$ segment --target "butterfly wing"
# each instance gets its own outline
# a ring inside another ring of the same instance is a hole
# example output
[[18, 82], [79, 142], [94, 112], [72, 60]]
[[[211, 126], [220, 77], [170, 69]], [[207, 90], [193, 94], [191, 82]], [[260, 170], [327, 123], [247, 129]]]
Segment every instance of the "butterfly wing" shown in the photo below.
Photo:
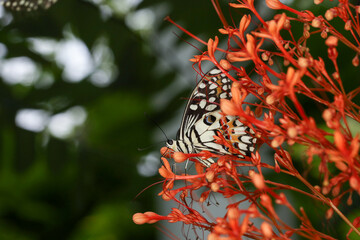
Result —
[[[197, 85], [193, 91], [188, 102], [184, 112], [180, 128], [178, 134], [177, 139], [183, 141], [190, 137], [191, 128], [193, 128], [196, 122], [202, 118], [206, 113], [218, 111], [220, 110], [220, 99], [223, 98], [229, 99], [231, 96], [230, 88], [231, 90], [231, 81], [221, 70], [215, 67], [209, 71]], [[199, 129], [201, 132], [207, 129]]]
[[[240, 158], [244, 158], [245, 156], [249, 156], [254, 149], [253, 145], [255, 144], [256, 140], [253, 136], [253, 131], [248, 127], [241, 123], [237, 116], [225, 116], [221, 113], [220, 106], [220, 99], [231, 99], [231, 87], [232, 81], [219, 69], [215, 67], [208, 72], [198, 84], [193, 91], [185, 109], [181, 124], [176, 141], [170, 147], [177, 151], [181, 151], [185, 153], [193, 153], [205, 150], [218, 154], [225, 154], [236, 155]], [[218, 134], [222, 135], [229, 144], [227, 146], [217, 143], [214, 137]], [[199, 158], [197, 159], [208, 168], [215, 160], [210, 158], [205, 160]]]

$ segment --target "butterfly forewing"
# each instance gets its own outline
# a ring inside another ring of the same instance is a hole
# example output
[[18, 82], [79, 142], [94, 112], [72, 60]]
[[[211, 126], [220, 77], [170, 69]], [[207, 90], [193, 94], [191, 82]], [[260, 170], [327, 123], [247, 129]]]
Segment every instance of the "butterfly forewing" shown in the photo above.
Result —
[[197, 85], [193, 91], [188, 102], [182, 119], [181, 126], [179, 130], [178, 139], [184, 139], [184, 135], [188, 134], [191, 127], [208, 112], [214, 112], [220, 110], [220, 98], [225, 98], [229, 99], [231, 95], [230, 89], [231, 87], [231, 80], [223, 73], [219, 69], [215, 67], [206, 74], [203, 78]]

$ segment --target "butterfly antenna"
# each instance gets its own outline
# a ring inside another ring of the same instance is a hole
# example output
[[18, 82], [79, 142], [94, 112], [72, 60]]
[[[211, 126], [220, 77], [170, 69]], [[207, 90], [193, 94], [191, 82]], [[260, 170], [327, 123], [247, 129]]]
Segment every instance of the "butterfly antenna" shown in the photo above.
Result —
[[160, 141], [158, 142], [157, 142], [145, 147], [141, 147], [143, 148], [139, 147], [136, 149], [139, 151], [144, 151], [149, 149], [156, 145], [161, 144], [159, 143], [163, 143], [166, 141]]
[[157, 122], [148, 116], [146, 112], [144, 112], [145, 117], [149, 118], [148, 119], [154, 123], [154, 125], [158, 127], [161, 131], [167, 140], [169, 140], [169, 139], [164, 131]]

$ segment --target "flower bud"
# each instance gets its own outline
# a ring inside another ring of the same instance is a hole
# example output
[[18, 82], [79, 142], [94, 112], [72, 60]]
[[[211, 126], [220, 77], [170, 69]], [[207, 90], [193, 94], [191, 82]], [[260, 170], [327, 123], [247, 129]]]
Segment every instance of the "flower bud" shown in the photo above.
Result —
[[268, 105], [272, 105], [275, 101], [275, 97], [272, 95], [270, 95], [266, 97], [266, 102]]
[[134, 214], [132, 218], [134, 223], [140, 225], [146, 223], [147, 223], [148, 219], [148, 218], [145, 214], [141, 213], [137, 213], [135, 214]]
[[220, 185], [218, 183], [214, 182], [210, 184], [212, 185], [210, 187], [213, 192], [218, 192], [219, 188], [220, 190]]
[[173, 158], [175, 162], [180, 163], [185, 161], [189, 158], [186, 156], [187, 155], [181, 152], [176, 152], [173, 154]]
[[214, 171], [210, 170], [206, 172], [205, 177], [206, 178], [208, 182], [213, 182], [215, 175]]
[[240, 216], [239, 210], [237, 208], [233, 207], [231, 207], [230, 209], [229, 207], [228, 214], [228, 218], [231, 219], [238, 219]]
[[333, 215], [334, 212], [333, 209], [331, 209], [331, 208], [327, 210], [325, 215], [326, 219], [330, 219]]
[[233, 67], [232, 66], [229, 61], [225, 60], [226, 59], [221, 59], [220, 61], [220, 65], [223, 69], [228, 70], [229, 70]]
[[279, 0], [267, 0], [265, 1], [267, 6], [272, 9], [282, 9], [283, 5]]
[[294, 127], [290, 127], [287, 129], [287, 133], [290, 138], [295, 138], [297, 135], [297, 129]]
[[265, 238], [270, 239], [271, 239], [271, 238], [273, 235], [273, 233], [271, 225], [267, 222], [264, 222], [262, 223], [260, 228], [262, 233]]
[[360, 66], [359, 65], [359, 58], [357, 53], [356, 55], [352, 60], [352, 65], [356, 67]]
[[332, 10], [330, 9], [328, 10], [327, 10], [325, 14], [325, 18], [329, 21], [330, 21], [334, 18], [334, 14]]
[[314, 18], [312, 21], [311, 26], [315, 28], [319, 28], [321, 25], [321, 20], [318, 18]]
[[348, 31], [351, 30], [352, 26], [351, 24], [351, 20], [348, 20], [345, 24], [344, 29]]
[[323, 39], [326, 39], [327, 37], [327, 32], [326, 31], [322, 31], [320, 35]]
[[329, 47], [336, 47], [338, 44], [338, 38], [334, 36], [330, 36], [326, 39], [325, 44]]
[[308, 60], [306, 59], [307, 58], [301, 57], [298, 59], [298, 63], [301, 68], [307, 68], [308, 66]]
[[255, 187], [260, 190], [263, 190], [266, 186], [264, 179], [262, 175], [257, 173], [254, 173], [252, 177], [251, 176], [252, 180], [252, 181]]
[[354, 176], [351, 176], [349, 180], [349, 183], [351, 187], [352, 188], [356, 191], [359, 191], [360, 190], [359, 186], [360, 188], [359, 184], [360, 184], [358, 179]]
[[333, 115], [331, 110], [329, 109], [325, 109], [322, 114], [323, 119], [326, 121], [330, 121], [332, 119]]

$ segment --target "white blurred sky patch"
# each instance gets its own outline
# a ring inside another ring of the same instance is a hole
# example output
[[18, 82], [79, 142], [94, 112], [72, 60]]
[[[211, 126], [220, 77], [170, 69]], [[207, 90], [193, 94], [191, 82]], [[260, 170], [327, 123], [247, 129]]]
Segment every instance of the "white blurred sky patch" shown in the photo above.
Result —
[[132, 29], [136, 31], [144, 31], [151, 30], [153, 27], [155, 20], [155, 14], [152, 10], [147, 8], [148, 9], [141, 9], [130, 13], [125, 16], [125, 23]]
[[40, 73], [40, 68], [34, 61], [27, 57], [16, 57], [8, 59], [2, 61], [0, 68], [0, 73], [2, 77], [5, 82], [11, 85], [17, 84], [21, 84], [26, 86], [30, 86], [34, 84], [39, 77]]
[[141, 158], [139, 163], [137, 165], [137, 170], [139, 174], [145, 177], [148, 177], [156, 175], [158, 172], [158, 171], [160, 160], [158, 152], [153, 152]]
[[105, 87], [112, 83], [118, 74], [118, 69], [115, 63], [114, 55], [111, 49], [109, 48], [107, 40], [105, 37], [100, 37], [95, 43], [91, 50], [88, 49], [84, 42], [74, 36], [68, 28], [65, 34], [67, 38], [58, 42], [57, 40], [46, 38], [33, 38], [29, 39], [31, 50], [41, 55], [49, 61], [55, 61], [59, 67], [63, 69], [63, 78], [67, 81], [75, 83], [79, 82], [88, 77], [90, 82], [97, 87]]
[[94, 67], [94, 63], [88, 48], [82, 41], [76, 38], [71, 38], [73, 39], [68, 39], [59, 43], [56, 51], [55, 60], [59, 66], [63, 68], [63, 78], [71, 82], [78, 82], [82, 80], [86, 77], [93, 71]]
[[91, 2], [100, 7], [101, 13], [102, 15], [105, 19], [113, 15], [123, 16], [125, 15], [137, 7], [142, 1], [143, 0], [106, 0], [108, 1], [100, 0], [86, 0], [90, 2]]
[[12, 15], [9, 13], [7, 11], [6, 13], [2, 4], [0, 4], [0, 25], [3, 27], [11, 23], [13, 19]]
[[86, 0], [93, 3], [99, 6], [100, 11], [103, 18], [105, 20], [110, 17], [115, 15], [121, 18], [125, 18], [125, 22], [127, 26], [133, 30], [137, 31], [143, 35], [150, 31], [149, 30], [153, 29], [155, 21], [156, 16], [154, 11], [149, 8], [145, 8], [137, 10], [138, 5], [144, 0], [110, 0], [106, 1], [102, 0]]
[[35, 109], [22, 109], [18, 111], [16, 115], [15, 122], [17, 126], [32, 132], [40, 132], [44, 130], [49, 120], [49, 113], [43, 110]]
[[34, 132], [41, 132], [47, 129], [50, 134], [55, 137], [62, 139], [66, 139], [73, 136], [78, 128], [83, 125], [86, 120], [87, 116], [87, 112], [83, 107], [79, 106], [75, 106], [63, 112], [51, 116], [49, 112], [39, 109], [22, 109], [18, 111], [15, 118], [15, 122], [17, 126], [26, 130]]
[[49, 38], [28, 38], [28, 40], [30, 47], [31, 50], [41, 55], [49, 60], [52, 60], [52, 58], [54, 55], [56, 51], [57, 41], [53, 39]]
[[94, 61], [95, 68], [89, 79], [92, 84], [98, 87], [106, 87], [114, 81], [118, 74], [118, 69], [115, 63], [115, 58], [112, 50], [109, 48], [107, 39], [101, 36], [95, 43], [93, 48], [91, 49], [93, 61]]
[[1, 59], [5, 57], [8, 51], [5, 45], [1, 43], [0, 44], [0, 62], [1, 60]]
[[49, 132], [54, 136], [61, 139], [65, 139], [71, 137], [75, 132], [76, 128], [82, 125], [85, 121], [87, 117], [87, 113], [85, 109], [80, 106], [76, 106], [71, 108], [66, 111], [52, 116], [49, 121], [48, 128]]

